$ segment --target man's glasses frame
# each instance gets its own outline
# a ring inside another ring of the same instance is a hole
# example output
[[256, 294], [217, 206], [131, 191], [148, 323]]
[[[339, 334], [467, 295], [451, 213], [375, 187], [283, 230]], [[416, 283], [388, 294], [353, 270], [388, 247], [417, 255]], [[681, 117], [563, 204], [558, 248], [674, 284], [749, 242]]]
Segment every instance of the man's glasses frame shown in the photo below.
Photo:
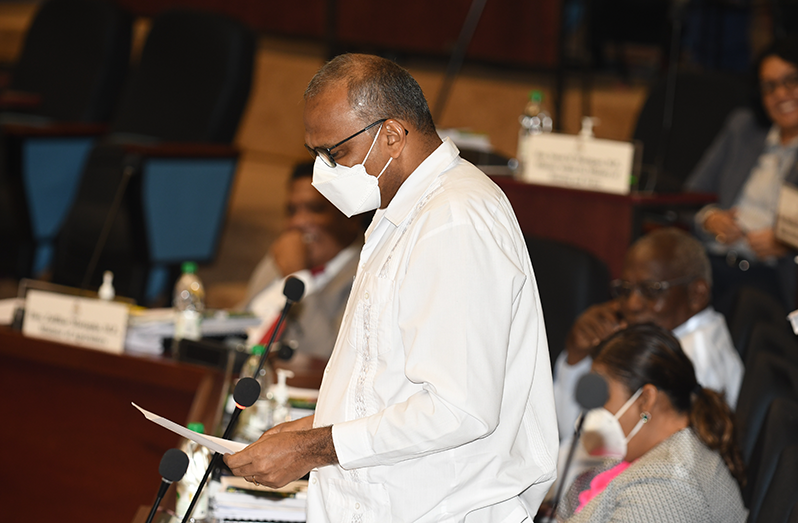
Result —
[[638, 290], [645, 299], [653, 301], [661, 298], [667, 290], [677, 286], [688, 284], [695, 280], [697, 276], [684, 276], [686, 277], [663, 281], [653, 281], [649, 280], [635, 283], [619, 279], [613, 280], [610, 284], [610, 291], [613, 298], [626, 297], [630, 296], [634, 290]]
[[322, 147], [318, 147], [312, 148], [306, 144], [304, 144], [309, 153], [313, 158], [320, 157], [327, 166], [334, 169], [337, 165], [331, 151], [350, 140], [356, 137], [377, 125], [385, 122], [389, 118], [385, 118], [376, 121], [334, 145], [328, 148]]

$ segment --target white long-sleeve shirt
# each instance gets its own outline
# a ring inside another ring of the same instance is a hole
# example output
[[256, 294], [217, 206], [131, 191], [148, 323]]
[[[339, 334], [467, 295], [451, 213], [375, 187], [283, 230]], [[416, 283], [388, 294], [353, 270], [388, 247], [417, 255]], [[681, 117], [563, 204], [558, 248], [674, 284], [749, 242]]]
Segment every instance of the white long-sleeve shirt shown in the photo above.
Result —
[[457, 149], [448, 139], [415, 170], [385, 209], [377, 212], [369, 229], [341, 329], [323, 380], [314, 426], [330, 426], [340, 465], [322, 467], [312, 472], [308, 500], [308, 522], [520, 522], [532, 516], [554, 478], [557, 439], [550, 366], [540, 301], [531, 264], [516, 218], [505, 196], [481, 171], [459, 158]]

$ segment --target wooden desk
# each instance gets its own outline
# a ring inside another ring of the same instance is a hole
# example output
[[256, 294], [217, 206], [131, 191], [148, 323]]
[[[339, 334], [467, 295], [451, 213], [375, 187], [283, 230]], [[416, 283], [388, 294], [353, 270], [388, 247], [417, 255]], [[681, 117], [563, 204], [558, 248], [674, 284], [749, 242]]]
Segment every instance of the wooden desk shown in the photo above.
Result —
[[694, 211], [716, 200], [715, 195], [695, 193], [661, 194], [641, 194], [619, 195], [530, 184], [503, 177], [492, 178], [506, 194], [514, 209], [521, 228], [525, 234], [562, 241], [583, 248], [605, 261], [613, 278], [619, 277], [623, 266], [624, 258], [628, 246], [643, 233], [643, 213], [650, 212]]
[[198, 421], [212, 424], [222, 388], [222, 375], [213, 369], [160, 359], [111, 354], [28, 338], [7, 329], [0, 329], [0, 419], [3, 423], [0, 439], [4, 452], [4, 481], [0, 490], [1, 520], [10, 522], [49, 519], [75, 523], [131, 521], [140, 505], [151, 505], [160, 484], [158, 469], [163, 452], [181, 442], [176, 435], [148, 421], [131, 405], [131, 401], [179, 423]]

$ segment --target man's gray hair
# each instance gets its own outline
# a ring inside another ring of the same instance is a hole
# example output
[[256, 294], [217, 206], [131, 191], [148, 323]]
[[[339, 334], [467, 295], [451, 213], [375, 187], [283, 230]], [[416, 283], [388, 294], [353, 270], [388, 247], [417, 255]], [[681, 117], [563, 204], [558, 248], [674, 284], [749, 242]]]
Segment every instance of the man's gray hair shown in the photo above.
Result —
[[355, 54], [344, 54], [336, 57], [324, 65], [311, 80], [305, 92], [305, 100], [310, 100], [333, 85], [342, 82], [347, 86], [349, 105], [365, 126], [381, 119], [392, 118], [409, 123], [422, 134], [436, 134], [435, 128], [427, 102], [419, 85], [409, 72], [390, 60], [371, 55]]
[[692, 276], [706, 281], [708, 285], [712, 287], [712, 274], [710, 262], [703, 245], [694, 237], [685, 231], [674, 227], [668, 227], [654, 230], [641, 238], [635, 244], [647, 242], [670, 253], [672, 257], [670, 261], [672, 272], [680, 277]]

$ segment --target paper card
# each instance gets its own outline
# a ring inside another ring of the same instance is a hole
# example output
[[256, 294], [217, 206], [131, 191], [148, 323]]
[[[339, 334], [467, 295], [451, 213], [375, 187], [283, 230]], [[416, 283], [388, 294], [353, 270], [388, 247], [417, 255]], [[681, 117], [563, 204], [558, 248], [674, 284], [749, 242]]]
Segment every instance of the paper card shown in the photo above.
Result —
[[224, 454], [231, 454], [239, 451], [246, 447], [247, 444], [207, 435], [200, 434], [167, 419], [146, 410], [131, 402], [133, 406], [143, 413], [146, 418], [151, 421], [177, 434], [204, 446], [217, 453]]
[[523, 166], [523, 180], [531, 183], [619, 194], [629, 194], [634, 156], [634, 144], [626, 142], [598, 139], [565, 134], [546, 133], [529, 136]]
[[66, 295], [31, 289], [27, 292], [24, 318], [22, 331], [26, 336], [40, 338], [119, 354], [123, 353], [129, 307], [124, 303], [111, 302], [90, 298]]
[[786, 183], [782, 185], [777, 206], [777, 214], [775, 230], [775, 234], [777, 239], [798, 249], [798, 187]]

